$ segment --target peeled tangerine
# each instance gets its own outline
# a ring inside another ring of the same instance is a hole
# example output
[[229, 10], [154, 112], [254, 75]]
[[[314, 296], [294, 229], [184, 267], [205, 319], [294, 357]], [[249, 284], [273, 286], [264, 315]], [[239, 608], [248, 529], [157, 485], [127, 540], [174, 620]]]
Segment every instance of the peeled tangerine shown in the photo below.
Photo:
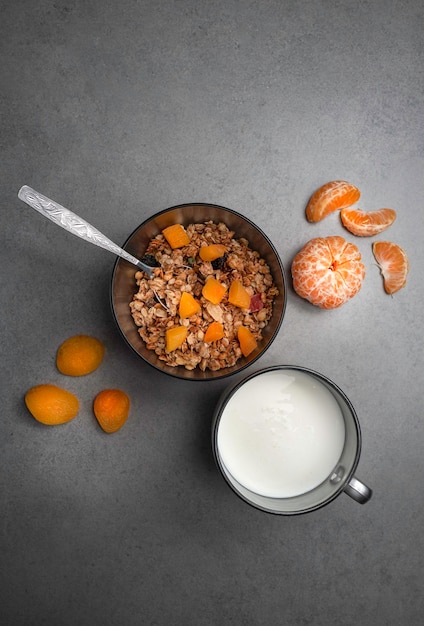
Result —
[[324, 309], [332, 309], [340, 306], [350, 299], [360, 290], [365, 274], [365, 268], [361, 260], [361, 255], [357, 247], [340, 236], [330, 236], [325, 238], [315, 238], [309, 241], [296, 255], [293, 260], [291, 269], [294, 289], [299, 296], [306, 299], [314, 305]]
[[42, 384], [29, 389], [25, 396], [25, 403], [29, 411], [36, 420], [46, 425], [57, 425], [65, 423], [71, 420], [77, 415], [79, 408], [79, 402], [76, 396], [66, 390], [51, 384]]

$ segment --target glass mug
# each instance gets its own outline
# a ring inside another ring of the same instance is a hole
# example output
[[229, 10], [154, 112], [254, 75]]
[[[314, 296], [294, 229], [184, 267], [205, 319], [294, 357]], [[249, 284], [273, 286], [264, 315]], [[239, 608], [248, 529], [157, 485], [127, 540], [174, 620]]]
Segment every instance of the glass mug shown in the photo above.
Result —
[[353, 406], [342, 390], [325, 376], [303, 367], [278, 365], [259, 370], [242, 379], [225, 392], [215, 410], [212, 425], [212, 447], [216, 463], [225, 480], [237, 495], [256, 508], [273, 514], [292, 515], [309, 512], [326, 505], [343, 492], [362, 504], [370, 499], [373, 491], [354, 476], [359, 461], [361, 448], [361, 435], [359, 422]]

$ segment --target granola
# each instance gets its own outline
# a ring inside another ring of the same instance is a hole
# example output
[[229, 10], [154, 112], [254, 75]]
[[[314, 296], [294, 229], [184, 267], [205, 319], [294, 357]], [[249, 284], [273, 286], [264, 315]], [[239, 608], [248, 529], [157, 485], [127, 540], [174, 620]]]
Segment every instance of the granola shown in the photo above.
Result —
[[[212, 371], [233, 366], [243, 356], [236, 336], [239, 325], [248, 327], [259, 344], [262, 339], [262, 331], [267, 324], [272, 314], [273, 301], [278, 293], [268, 266], [258, 252], [250, 249], [248, 241], [243, 238], [237, 239], [225, 224], [210, 221], [203, 223], [193, 223], [185, 227], [191, 243], [181, 248], [172, 250], [162, 233], [150, 241], [146, 254], [154, 256], [159, 266], [150, 280], [143, 271], [136, 271], [135, 276], [138, 289], [130, 304], [131, 313], [140, 335], [149, 350], [154, 351], [167, 366], [182, 366], [189, 370], [199, 367], [203, 371], [208, 369]], [[250, 309], [242, 309], [228, 302], [228, 291], [219, 304], [213, 304], [204, 298], [202, 291], [205, 281], [211, 275], [228, 288], [233, 280], [240, 280], [253, 299]], [[180, 324], [189, 328], [186, 340], [179, 348], [171, 352], [166, 352], [165, 337], [166, 330]], [[180, 319], [178, 311], [181, 294], [185, 291], [190, 293], [202, 304], [199, 313], [188, 318]], [[199, 247], [212, 244], [223, 244], [226, 249], [225, 255], [215, 261], [202, 261], [199, 256]], [[224, 337], [211, 343], [204, 343], [205, 332], [212, 321], [219, 321], [224, 326]], [[166, 302], [167, 310], [158, 303], [153, 290]]]

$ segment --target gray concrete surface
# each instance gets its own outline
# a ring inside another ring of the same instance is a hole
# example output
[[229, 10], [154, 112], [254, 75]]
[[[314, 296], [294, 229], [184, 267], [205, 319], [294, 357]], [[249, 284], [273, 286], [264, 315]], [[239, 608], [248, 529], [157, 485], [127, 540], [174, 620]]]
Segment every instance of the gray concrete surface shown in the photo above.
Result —
[[[1, 5], [1, 257], [2, 405], [0, 425], [1, 469], [0, 623], [12, 626], [135, 626], [270, 626], [411, 626], [423, 623], [423, 583], [423, 313], [424, 7], [421, 1], [315, 1], [74, 0], [4, 1]], [[143, 364], [122, 342], [111, 317], [107, 296], [114, 257], [68, 235], [19, 202], [16, 192], [26, 183], [83, 215], [119, 243], [147, 216], [170, 205], [195, 201], [222, 204], [247, 215], [269, 234], [288, 270], [295, 252], [312, 236], [340, 234], [359, 245], [368, 272], [361, 292], [340, 310], [321, 312], [289, 291], [286, 318], [276, 341], [258, 365], [295, 364], [317, 369], [342, 387], [356, 407], [363, 429], [363, 448], [358, 475], [374, 489], [373, 500], [361, 507], [344, 494], [321, 511], [297, 518], [279, 518], [250, 508], [231, 493], [214, 466], [208, 438], [213, 407], [227, 383], [197, 384], [175, 381]], [[357, 240], [343, 229], [336, 213], [315, 226], [306, 222], [303, 208], [316, 187], [332, 179], [347, 179], [362, 189], [361, 207], [368, 211], [390, 205], [399, 217], [383, 237], [404, 246], [412, 263], [407, 286], [393, 297], [385, 295], [368, 239]], [[22, 402], [28, 387], [49, 381], [75, 392], [81, 400], [81, 414], [70, 424], [52, 429], [36, 424]], [[99, 371], [80, 379], [63, 378], [55, 369], [55, 350], [67, 336], [81, 333], [94, 334], [106, 343], [106, 358]], [[114, 386], [126, 389], [132, 400], [131, 418], [120, 432], [109, 437], [100, 430], [92, 416], [91, 403], [99, 389]]]

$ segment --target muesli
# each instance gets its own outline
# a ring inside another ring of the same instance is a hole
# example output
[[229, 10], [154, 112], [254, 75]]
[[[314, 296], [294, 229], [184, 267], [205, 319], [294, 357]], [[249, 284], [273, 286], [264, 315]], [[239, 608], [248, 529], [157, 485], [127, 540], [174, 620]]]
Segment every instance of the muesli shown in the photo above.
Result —
[[[144, 272], [138, 271], [135, 275], [138, 290], [130, 304], [131, 313], [140, 335], [149, 350], [153, 350], [167, 366], [182, 366], [189, 370], [199, 367], [203, 371], [208, 369], [213, 371], [233, 366], [243, 355], [240, 339], [240, 326], [260, 345], [263, 330], [272, 315], [273, 300], [278, 293], [268, 266], [258, 252], [251, 249], [245, 238], [235, 239], [235, 233], [224, 224], [209, 221], [204, 223], [192, 223], [185, 228], [188, 244], [173, 248], [162, 232], [151, 240], [146, 251], [147, 263], [158, 265], [153, 278], [149, 279]], [[203, 295], [205, 283], [212, 276], [224, 288], [219, 303], [214, 303]], [[198, 311], [188, 317], [180, 317], [180, 302], [183, 291], [191, 295], [200, 305]], [[185, 339], [179, 347], [170, 349], [167, 345], [167, 331], [180, 326], [186, 327]], [[199, 253], [200, 248], [218, 243], [225, 252], [213, 261], [203, 261]], [[247, 306], [234, 305], [231, 301], [230, 291], [241, 284], [240, 290], [248, 292]], [[222, 337], [214, 341], [205, 341], [206, 332], [213, 322], [222, 327]], [[166, 302], [166, 309], [158, 303], [153, 290]]]

